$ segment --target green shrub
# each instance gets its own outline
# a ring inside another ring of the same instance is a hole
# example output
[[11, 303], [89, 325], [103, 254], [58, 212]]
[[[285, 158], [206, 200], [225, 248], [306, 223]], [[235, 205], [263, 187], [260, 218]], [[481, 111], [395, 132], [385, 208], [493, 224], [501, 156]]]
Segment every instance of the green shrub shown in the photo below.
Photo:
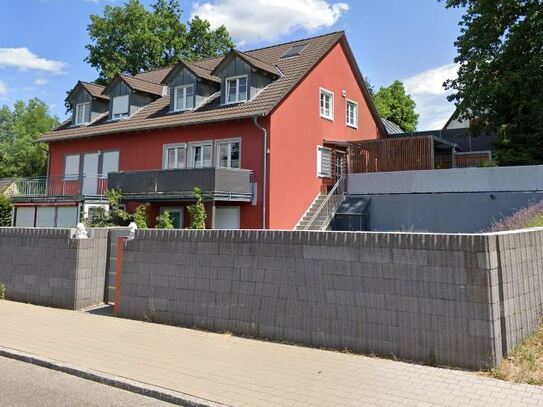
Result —
[[145, 205], [141, 205], [136, 208], [135, 214], [134, 212], [133, 216], [133, 220], [136, 224], [139, 230], [140, 229], [147, 229], [148, 225], [147, 224], [147, 208]]
[[160, 216], [156, 218], [157, 223], [156, 228], [159, 229], [174, 229], [174, 226], [169, 212], [168, 211], [164, 211]]
[[205, 229], [205, 221], [207, 216], [203, 202], [203, 194], [201, 190], [196, 186], [193, 190], [193, 194], [196, 200], [196, 203], [187, 207], [189, 214], [191, 222], [190, 229]]
[[6, 298], [6, 292], [5, 285], [2, 283], [0, 283], [0, 300], [5, 300]]
[[11, 226], [12, 205], [10, 199], [0, 194], [0, 226]]

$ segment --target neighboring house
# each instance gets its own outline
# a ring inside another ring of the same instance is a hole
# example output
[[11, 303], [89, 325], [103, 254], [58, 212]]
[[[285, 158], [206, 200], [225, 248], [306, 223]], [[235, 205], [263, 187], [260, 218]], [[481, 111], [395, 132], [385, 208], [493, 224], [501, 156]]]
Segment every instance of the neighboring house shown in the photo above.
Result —
[[16, 186], [15, 179], [9, 178], [0, 178], [0, 195], [1, 195], [5, 197], [11, 197], [11, 196], [16, 194]]
[[147, 205], [150, 224], [162, 211], [169, 210], [178, 228], [187, 227], [189, 221], [186, 209], [193, 201], [192, 188], [198, 186], [205, 192], [208, 228], [257, 228], [292, 229], [320, 193], [331, 188], [346, 166], [346, 142], [386, 137], [387, 133], [377, 113], [344, 33], [339, 32], [245, 52], [233, 50], [223, 57], [193, 62], [181, 62], [172, 67], [150, 71], [131, 76], [119, 74], [105, 87], [79, 81], [67, 98], [73, 109], [73, 118], [40, 138], [49, 145], [48, 177], [39, 185], [20, 181], [22, 193], [15, 198], [15, 224], [19, 226], [73, 226], [82, 215], [91, 211], [93, 206], [103, 205], [105, 188], [121, 188], [128, 210], [132, 211], [139, 205]]
[[388, 135], [400, 134], [404, 133], [400, 126], [393, 122], [384, 118], [380, 118], [386, 130]]

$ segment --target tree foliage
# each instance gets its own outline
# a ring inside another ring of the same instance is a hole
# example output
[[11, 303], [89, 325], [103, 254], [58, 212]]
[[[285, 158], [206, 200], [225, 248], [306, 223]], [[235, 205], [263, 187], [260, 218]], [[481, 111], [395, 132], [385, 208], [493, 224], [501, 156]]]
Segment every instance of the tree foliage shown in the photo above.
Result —
[[446, 87], [454, 91], [449, 99], [455, 102], [464, 119], [474, 119], [474, 132], [486, 131], [497, 132], [499, 136], [496, 157], [500, 165], [543, 164], [543, 3], [539, 0], [440, 0], [445, 2], [448, 8], [461, 7], [466, 9], [460, 23], [461, 33], [455, 44], [459, 53], [455, 60], [459, 65], [458, 78], [445, 83]]
[[123, 6], [106, 5], [103, 16], [91, 15], [91, 22], [87, 29], [92, 43], [86, 46], [89, 52], [86, 61], [99, 71], [98, 83], [106, 83], [118, 73], [136, 74], [143, 71], [169, 66], [181, 60], [192, 60], [217, 56], [225, 53], [234, 46], [229, 34], [224, 25], [216, 29], [211, 29], [209, 22], [196, 16], [185, 24], [181, 21], [182, 11], [178, 0], [157, 0], [148, 11], [139, 0], [127, 0]]
[[169, 211], [165, 211], [160, 214], [160, 216], [156, 218], [156, 227], [154, 228], [161, 229], [166, 229], [170, 230], [175, 228], [174, 227]]
[[35, 98], [26, 103], [20, 100], [16, 101], [12, 109], [4, 105], [0, 110], [0, 177], [21, 177], [42, 176], [46, 174], [47, 160], [47, 146], [41, 143], [37, 143], [37, 139], [42, 135], [58, 125], [58, 119], [50, 114], [47, 104], [40, 100]]
[[207, 217], [203, 200], [203, 194], [199, 187], [195, 187], [193, 190], [193, 194], [196, 200], [196, 203], [187, 207], [188, 212], [190, 217], [191, 223], [190, 229], [205, 229], [205, 221]]
[[374, 101], [378, 112], [380, 116], [395, 123], [406, 132], [411, 132], [416, 130], [419, 116], [415, 111], [416, 103], [406, 92], [403, 83], [397, 80], [387, 87], [381, 87], [374, 97]]
[[145, 205], [141, 205], [136, 208], [136, 209], [133, 215], [133, 222], [135, 222], [139, 230], [140, 229], [147, 229], [148, 225], [147, 224], [148, 217], [147, 219], [147, 208]]

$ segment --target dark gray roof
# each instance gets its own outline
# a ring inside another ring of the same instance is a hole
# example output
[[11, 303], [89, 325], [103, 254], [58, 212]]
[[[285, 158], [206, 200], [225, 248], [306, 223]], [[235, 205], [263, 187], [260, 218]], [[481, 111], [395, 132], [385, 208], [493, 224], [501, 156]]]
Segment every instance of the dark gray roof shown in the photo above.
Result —
[[493, 144], [498, 140], [497, 134], [489, 133], [480, 134], [475, 136], [471, 134], [470, 129], [465, 128], [463, 129], [437, 130], [431, 131], [423, 131], [408, 133], [395, 134], [394, 137], [426, 136], [429, 135], [443, 139], [450, 143], [456, 144], [459, 150], [463, 152], [482, 151], [492, 151], [495, 149]]
[[405, 132], [395, 123], [391, 121], [384, 118], [380, 118], [386, 130], [389, 135], [394, 134], [400, 134]]
[[[42, 136], [40, 141], [52, 141], [117, 133], [190, 125], [248, 118], [269, 115], [308, 73], [336, 44], [341, 43], [346, 52], [350, 64], [362, 89], [367, 104], [383, 135], [385, 131], [365, 86], [364, 81], [345, 36], [344, 32], [336, 32], [330, 34], [254, 50], [241, 53], [245, 58], [250, 59], [252, 63], [271, 69], [277, 67], [282, 75], [266, 87], [250, 101], [233, 105], [221, 106], [217, 95], [208, 99], [206, 103], [195, 110], [176, 113], [169, 113], [170, 98], [166, 96], [159, 97], [126, 120], [113, 121], [98, 120], [86, 126], [78, 127], [60, 127]], [[141, 73], [129, 79], [122, 77], [126, 82], [130, 81], [135, 86], [158, 93], [161, 89], [160, 84], [173, 68], [172, 67]], [[205, 72], [209, 75], [224, 58], [218, 57], [195, 62], [190, 64], [200, 69], [200, 76]], [[293, 46], [307, 43], [307, 48], [297, 57], [281, 59], [282, 55]]]

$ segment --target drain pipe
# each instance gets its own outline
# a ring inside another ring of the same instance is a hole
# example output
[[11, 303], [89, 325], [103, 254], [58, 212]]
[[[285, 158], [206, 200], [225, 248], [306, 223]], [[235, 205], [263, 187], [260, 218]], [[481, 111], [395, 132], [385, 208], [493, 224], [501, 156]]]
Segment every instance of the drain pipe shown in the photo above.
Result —
[[253, 121], [256, 127], [262, 131], [263, 135], [263, 174], [262, 201], [263, 199], [262, 208], [262, 228], [266, 230], [266, 212], [267, 190], [267, 168], [268, 146], [268, 132], [266, 128], [259, 124], [258, 120], [258, 116], [254, 116]]

